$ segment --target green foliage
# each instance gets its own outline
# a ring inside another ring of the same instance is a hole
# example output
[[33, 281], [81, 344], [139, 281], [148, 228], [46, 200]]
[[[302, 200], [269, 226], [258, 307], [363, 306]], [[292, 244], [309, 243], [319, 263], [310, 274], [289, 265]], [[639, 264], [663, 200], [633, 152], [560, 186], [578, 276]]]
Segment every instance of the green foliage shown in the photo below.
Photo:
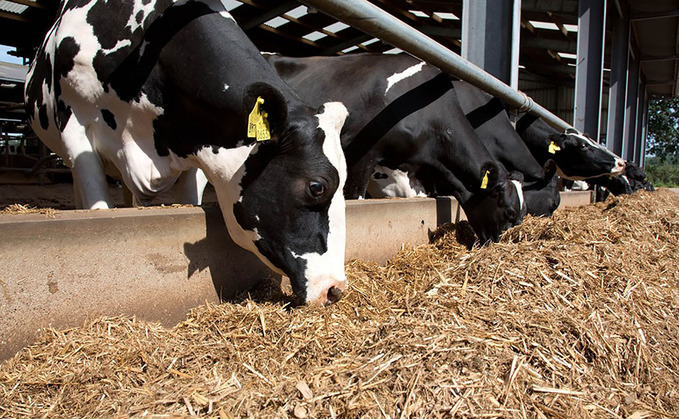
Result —
[[649, 102], [649, 115], [647, 145], [647, 153], [658, 158], [661, 163], [668, 161], [677, 161], [679, 158], [679, 98], [671, 98], [667, 99], [653, 100]]
[[670, 187], [675, 188], [679, 187], [679, 166], [676, 159], [672, 162], [663, 162], [657, 157], [648, 157], [646, 160], [645, 170], [649, 181], [656, 187]]

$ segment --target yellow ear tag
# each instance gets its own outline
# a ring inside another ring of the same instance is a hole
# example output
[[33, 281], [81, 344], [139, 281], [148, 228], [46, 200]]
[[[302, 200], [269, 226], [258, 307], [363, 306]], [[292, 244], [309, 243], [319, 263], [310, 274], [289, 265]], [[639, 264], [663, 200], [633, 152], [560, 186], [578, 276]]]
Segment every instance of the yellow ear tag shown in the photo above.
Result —
[[259, 120], [256, 125], [256, 137], [257, 141], [266, 141], [271, 139], [269, 124], [267, 118], [268, 114], [266, 112], [262, 112]]
[[248, 119], [248, 123], [247, 134], [248, 138], [257, 138], [257, 125], [260, 121], [262, 119], [262, 115], [260, 109], [260, 105], [264, 103], [264, 99], [262, 97], [258, 97], [253, 109], [249, 115]]
[[486, 171], [481, 184], [480, 189], [486, 189], [488, 185], [489, 179], [488, 180], [489, 172], [490, 171]]
[[551, 154], [555, 154], [556, 152], [561, 150], [562, 149], [558, 146], [552, 141], [549, 146], [548, 151]]

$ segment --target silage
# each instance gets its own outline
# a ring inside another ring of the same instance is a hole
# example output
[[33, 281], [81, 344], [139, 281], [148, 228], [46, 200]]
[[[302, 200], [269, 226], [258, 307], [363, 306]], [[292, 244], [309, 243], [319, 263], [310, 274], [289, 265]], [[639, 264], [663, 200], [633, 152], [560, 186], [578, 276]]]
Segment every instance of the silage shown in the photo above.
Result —
[[530, 218], [504, 235], [499, 243], [469, 250], [455, 239], [459, 224], [440, 231], [434, 243], [402, 251], [384, 267], [356, 260], [345, 267], [351, 284], [348, 295], [338, 304], [325, 308], [289, 308], [277, 287], [262, 288], [250, 299], [195, 308], [182, 323], [170, 329], [128, 317], [101, 318], [69, 331], [44, 330], [36, 343], [0, 366], [0, 417], [99, 417], [152, 415], [226, 417], [613, 417], [679, 417], [679, 279], [675, 257], [679, 248], [679, 198], [666, 189], [652, 193], [643, 192], [584, 207], [559, 210], [550, 218]]

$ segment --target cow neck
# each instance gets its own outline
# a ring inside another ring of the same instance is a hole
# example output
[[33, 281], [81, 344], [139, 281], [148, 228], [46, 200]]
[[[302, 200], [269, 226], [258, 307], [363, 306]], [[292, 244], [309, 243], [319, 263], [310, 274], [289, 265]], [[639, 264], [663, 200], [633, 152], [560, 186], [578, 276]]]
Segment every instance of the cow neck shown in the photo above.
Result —
[[520, 117], [516, 124], [515, 130], [519, 135], [523, 136], [524, 132], [539, 118], [536, 114], [529, 113], [525, 113], [524, 115]]
[[356, 164], [370, 149], [374, 147], [383, 136], [404, 118], [427, 106], [441, 97], [453, 87], [450, 76], [440, 73], [433, 78], [412, 89], [391, 102], [359, 131], [350, 144], [346, 145], [345, 152], [349, 169]]
[[466, 118], [474, 129], [475, 129], [486, 123], [505, 110], [504, 105], [500, 99], [494, 97], [490, 101], [466, 114]]

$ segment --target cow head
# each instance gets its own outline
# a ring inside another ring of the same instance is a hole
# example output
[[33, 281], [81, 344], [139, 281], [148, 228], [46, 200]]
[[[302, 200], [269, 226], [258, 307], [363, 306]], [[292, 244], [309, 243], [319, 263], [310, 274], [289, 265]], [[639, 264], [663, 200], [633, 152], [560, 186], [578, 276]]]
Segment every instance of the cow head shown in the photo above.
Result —
[[620, 158], [587, 136], [574, 129], [568, 129], [563, 133], [550, 135], [547, 149], [542, 152], [557, 163], [559, 175], [567, 179], [578, 180], [605, 175], [619, 175], [625, 169], [625, 162]]
[[486, 187], [472, 194], [462, 205], [469, 222], [473, 228], [482, 245], [491, 240], [497, 242], [502, 232], [520, 223], [525, 213], [525, 206], [522, 188], [523, 176], [518, 172], [509, 173], [495, 171]]
[[648, 191], [654, 191], [655, 189], [651, 182], [648, 181], [646, 171], [634, 162], [628, 161], [625, 170], [625, 174], [630, 182], [631, 186], [634, 191], [641, 189], [644, 189]]
[[271, 139], [264, 141], [246, 141], [234, 149], [203, 148], [197, 155], [216, 190], [229, 232], [236, 243], [254, 253], [274, 271], [287, 275], [298, 298], [309, 304], [324, 305], [339, 300], [346, 289], [344, 268], [345, 230], [345, 205], [342, 191], [346, 178], [346, 165], [338, 134], [348, 114], [342, 103], [327, 103], [315, 114], [304, 106], [292, 106], [274, 89], [263, 86], [254, 86], [247, 90], [243, 100], [247, 116], [260, 96], [264, 100], [259, 111], [266, 114]]
[[630, 183], [629, 179], [624, 175], [619, 176], [603, 176], [595, 178], [589, 180], [589, 182], [600, 187], [604, 188], [615, 196], [626, 194], [630, 194], [634, 192]]
[[631, 161], [626, 162], [625, 174], [628, 178], [628, 179], [644, 183], [648, 182], [647, 175], [644, 169], [635, 163]]

